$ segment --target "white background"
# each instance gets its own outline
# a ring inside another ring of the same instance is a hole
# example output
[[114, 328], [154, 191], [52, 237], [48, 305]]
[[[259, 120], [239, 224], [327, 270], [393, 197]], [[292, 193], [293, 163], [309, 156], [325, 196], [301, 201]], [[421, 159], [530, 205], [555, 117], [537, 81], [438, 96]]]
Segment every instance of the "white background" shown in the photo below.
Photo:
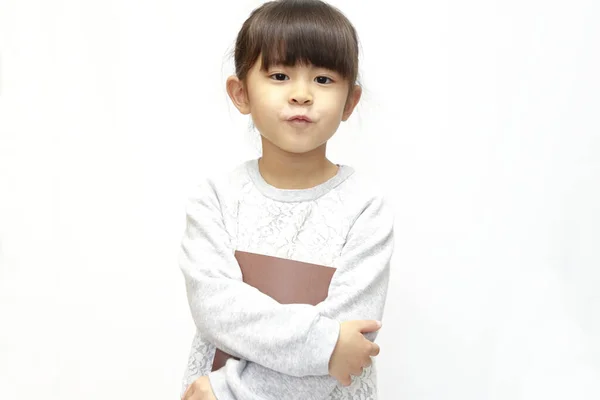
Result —
[[[361, 73], [366, 92], [356, 113], [329, 142], [330, 160], [353, 165], [386, 183], [396, 211], [396, 250], [379, 357], [380, 399], [511, 400], [600, 399], [600, 27], [598, 1], [475, 0], [387, 1], [334, 1], [356, 26], [362, 41]], [[176, 258], [185, 223], [184, 204], [192, 185], [207, 174], [258, 156], [248, 118], [239, 114], [226, 96], [224, 81], [234, 71], [229, 53], [242, 22], [261, 1], [38, 0], [0, 0], [0, 400], [176, 399], [194, 331]]]

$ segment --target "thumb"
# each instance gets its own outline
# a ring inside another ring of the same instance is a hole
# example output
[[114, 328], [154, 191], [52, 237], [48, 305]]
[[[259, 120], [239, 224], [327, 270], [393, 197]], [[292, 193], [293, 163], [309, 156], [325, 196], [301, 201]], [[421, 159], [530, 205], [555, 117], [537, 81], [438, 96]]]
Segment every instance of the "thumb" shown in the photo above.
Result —
[[382, 325], [380, 321], [372, 320], [362, 320], [358, 326], [359, 329], [361, 333], [373, 332], [376, 331], [380, 329]]

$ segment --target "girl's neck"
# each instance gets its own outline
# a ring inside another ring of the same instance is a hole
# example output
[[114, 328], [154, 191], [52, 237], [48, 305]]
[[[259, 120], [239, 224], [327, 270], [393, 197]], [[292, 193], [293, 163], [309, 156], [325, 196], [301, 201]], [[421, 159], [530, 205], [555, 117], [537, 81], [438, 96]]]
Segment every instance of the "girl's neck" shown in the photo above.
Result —
[[323, 183], [335, 176], [338, 171], [338, 166], [327, 159], [325, 153], [326, 144], [310, 152], [302, 154], [297, 154], [285, 152], [280, 149], [271, 149], [269, 145], [263, 144], [263, 156], [258, 160], [259, 171], [265, 181], [272, 186], [281, 189], [308, 189]]

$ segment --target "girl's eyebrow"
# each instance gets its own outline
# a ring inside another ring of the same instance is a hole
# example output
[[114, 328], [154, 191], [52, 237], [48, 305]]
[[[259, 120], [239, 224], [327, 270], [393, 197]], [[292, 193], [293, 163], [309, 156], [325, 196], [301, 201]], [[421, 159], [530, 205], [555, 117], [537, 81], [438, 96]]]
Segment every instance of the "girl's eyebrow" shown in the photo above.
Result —
[[[326, 67], [318, 67], [313, 64], [309, 64], [309, 69], [313, 72], [320, 72], [329, 74], [336, 78], [341, 78], [341, 74], [334, 70]], [[272, 63], [269, 68], [265, 70], [265, 73], [271, 73], [275, 69], [280, 69], [285, 70], [294, 69], [302, 67], [302, 66], [298, 64], [294, 65], [286, 65], [282, 63]]]
[[[304, 67], [300, 65], [285, 65], [282, 63], [273, 63], [269, 68], [269, 70], [275, 68], [279, 68], [292, 69]], [[325, 71], [329, 72], [333, 74], [338, 74], [335, 70], [325, 67], [319, 67], [312, 64], [310, 64], [309, 69], [314, 70]]]

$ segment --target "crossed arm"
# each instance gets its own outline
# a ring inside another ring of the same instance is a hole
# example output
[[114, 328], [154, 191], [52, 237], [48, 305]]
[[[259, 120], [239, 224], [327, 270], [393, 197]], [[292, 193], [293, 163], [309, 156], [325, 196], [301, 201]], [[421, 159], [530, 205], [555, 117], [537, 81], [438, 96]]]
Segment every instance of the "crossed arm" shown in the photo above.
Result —
[[[229, 235], [225, 229], [218, 196], [208, 180], [188, 204], [186, 229], [182, 243], [180, 266], [185, 278], [187, 295], [193, 319], [203, 338], [241, 360], [230, 360], [225, 367], [208, 374], [212, 388], [219, 400], [253, 399], [258, 400], [275, 399], [282, 389], [304, 399], [324, 399], [336, 387], [337, 381], [329, 375], [329, 361], [338, 340], [341, 321], [357, 319], [372, 319], [381, 320], [387, 292], [390, 260], [393, 252], [393, 215], [384, 198], [374, 196], [354, 221], [341, 254], [334, 266], [338, 268], [331, 281], [328, 298], [316, 306], [300, 304], [281, 304], [242, 281], [241, 271], [229, 244]], [[376, 333], [364, 335], [370, 340], [375, 340]]]

